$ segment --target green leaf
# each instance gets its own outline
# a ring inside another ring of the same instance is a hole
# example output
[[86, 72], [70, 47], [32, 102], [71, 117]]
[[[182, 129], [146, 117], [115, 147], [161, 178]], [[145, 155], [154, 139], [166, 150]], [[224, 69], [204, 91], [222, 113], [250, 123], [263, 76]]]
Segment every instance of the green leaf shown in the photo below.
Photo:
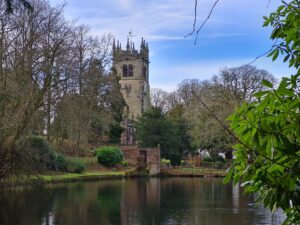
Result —
[[283, 61], [284, 62], [285, 62], [289, 59], [290, 55], [288, 53], [287, 57], [286, 55]]
[[255, 97], [259, 98], [266, 95], [267, 94], [271, 92], [269, 91], [260, 91], [256, 93], [255, 92], [254, 97]]
[[278, 57], [279, 53], [279, 49], [276, 49], [272, 58], [272, 61], [275, 61]]
[[234, 167], [230, 167], [227, 171], [227, 174], [225, 178], [223, 179], [223, 183], [225, 183], [225, 184], [229, 182], [232, 178], [233, 177]]
[[277, 93], [281, 95], [282, 96], [293, 96], [294, 94], [294, 92], [293, 91], [288, 89], [285, 89], [281, 88], [283, 89], [278, 89]]
[[263, 85], [270, 88], [273, 88], [273, 85], [270, 81], [263, 79], [262, 82]]

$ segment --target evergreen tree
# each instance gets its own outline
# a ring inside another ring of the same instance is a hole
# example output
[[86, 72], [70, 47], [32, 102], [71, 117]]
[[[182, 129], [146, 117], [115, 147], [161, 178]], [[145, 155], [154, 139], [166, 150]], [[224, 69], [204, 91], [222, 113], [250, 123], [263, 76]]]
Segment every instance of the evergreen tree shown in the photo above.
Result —
[[169, 158], [171, 154], [178, 154], [182, 145], [181, 141], [178, 135], [178, 127], [175, 123], [168, 119], [164, 113], [162, 112], [161, 108], [156, 108], [152, 107], [152, 108], [143, 114], [136, 123], [137, 135], [137, 140], [139, 141], [139, 145], [143, 147], [156, 147], [159, 145], [161, 149], [161, 158]]

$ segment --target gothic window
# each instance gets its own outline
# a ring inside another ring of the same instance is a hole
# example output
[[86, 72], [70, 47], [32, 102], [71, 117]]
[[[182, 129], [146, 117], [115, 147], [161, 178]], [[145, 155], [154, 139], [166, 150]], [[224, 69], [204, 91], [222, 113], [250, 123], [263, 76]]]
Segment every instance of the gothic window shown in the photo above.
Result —
[[128, 75], [128, 66], [127, 65], [123, 65], [123, 69], [122, 67], [123, 71], [123, 77], [127, 77]]
[[128, 76], [133, 76], [133, 67], [134, 66], [130, 65], [128, 67]]
[[122, 69], [123, 77], [133, 76], [133, 66], [131, 65], [123, 65]]

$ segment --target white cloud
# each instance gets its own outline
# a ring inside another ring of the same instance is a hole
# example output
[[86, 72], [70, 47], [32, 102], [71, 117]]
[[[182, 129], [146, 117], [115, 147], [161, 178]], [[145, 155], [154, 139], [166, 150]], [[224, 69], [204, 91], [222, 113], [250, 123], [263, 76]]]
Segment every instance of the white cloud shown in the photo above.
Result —
[[118, 7], [122, 9], [123, 10], [127, 10], [131, 9], [134, 3], [134, 0], [118, 0], [114, 1], [115, 3], [115, 7]]
[[[171, 45], [174, 55], [166, 54], [169, 57], [177, 58], [176, 62], [185, 62], [185, 59], [180, 60], [180, 50], [176, 51], [182, 42], [188, 40], [193, 45], [193, 36], [186, 40], [184, 36], [191, 31], [194, 18], [194, 0], [89, 0], [85, 1], [65, 0], [50, 0], [50, 2], [57, 4], [67, 1], [66, 14], [67, 18], [73, 20], [77, 18], [79, 23], [88, 24], [91, 28], [92, 34], [100, 36], [103, 34], [112, 33], [115, 37], [121, 41], [123, 46], [126, 41], [128, 32], [132, 30], [134, 34], [133, 41], [139, 46], [141, 36], [150, 42], [150, 47], [155, 46], [155, 48], [150, 48], [151, 61], [163, 61], [163, 65], [150, 64], [150, 76], [151, 86], [161, 88], [167, 90], [174, 90], [179, 82], [186, 78], [190, 78], [209, 79], [212, 75], [217, 74], [222, 67], [229, 67], [238, 66], [248, 63], [253, 60], [251, 53], [241, 52], [239, 59], [238, 53], [226, 52], [221, 48], [208, 50], [219, 52], [214, 52], [216, 56], [214, 60], [200, 60], [196, 52], [201, 49], [199, 46], [204, 46], [208, 43], [213, 46], [214, 41], [218, 41], [227, 40], [233, 37], [240, 37], [235, 39], [242, 39], [246, 36], [255, 36], [256, 39], [261, 30], [262, 16], [267, 15], [269, 11], [273, 10], [279, 2], [271, 1], [271, 5], [269, 9], [266, 8], [269, 0], [232, 0], [220, 1], [214, 11], [211, 17], [200, 34], [201, 38], [201, 43], [199, 41], [198, 48], [191, 49], [191, 54], [190, 61], [179, 65], [158, 57], [161, 53], [164, 53], [172, 49], [165, 46]], [[285, 65], [278, 63], [273, 63], [266, 59], [261, 59], [254, 63], [257, 67], [266, 69], [278, 77], [289, 73]], [[207, 16], [214, 2], [211, 0], [202, 0], [198, 2], [198, 16], [197, 25], [199, 25]], [[264, 43], [256, 43], [257, 39], [251, 44], [263, 48], [267, 48]], [[265, 32], [260, 40], [265, 41], [268, 37]], [[237, 57], [232, 59], [227, 59], [231, 57]], [[212, 51], [209, 57], [212, 58]]]
[[[93, 1], [89, 0], [87, 4], [82, 3], [77, 5], [69, 0], [67, 3], [66, 14], [69, 19], [73, 19], [78, 18], [79, 23], [85, 23], [92, 27], [93, 33], [100, 35], [109, 30], [120, 39], [126, 38], [126, 34], [132, 29], [135, 34], [139, 37], [143, 36], [155, 41], [164, 40], [180, 40], [191, 30], [194, 17], [193, 11], [194, 1], [180, 0], [169, 0], [159, 1], [155, 0], [151, 1], [129, 0], [109, 0]], [[212, 27], [221, 27], [225, 25], [229, 26], [237, 22], [233, 20], [224, 20], [219, 13], [216, 13], [209, 21], [207, 26]], [[207, 15], [212, 4], [210, 0], [200, 1], [198, 9], [199, 23], [201, 19]], [[66, 0], [51, 0], [51, 2], [57, 4]], [[230, 35], [234, 32], [229, 32], [230, 34], [222, 32], [221, 36]], [[221, 3], [219, 8], [223, 7]]]

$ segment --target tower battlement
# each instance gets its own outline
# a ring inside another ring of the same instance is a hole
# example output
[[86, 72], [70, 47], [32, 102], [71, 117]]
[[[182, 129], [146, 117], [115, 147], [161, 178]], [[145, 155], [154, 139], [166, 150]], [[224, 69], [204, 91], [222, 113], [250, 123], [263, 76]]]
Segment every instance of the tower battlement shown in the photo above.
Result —
[[122, 49], [121, 43], [118, 41], [116, 43], [114, 39], [113, 44], [113, 58], [115, 62], [121, 60], [123, 60], [123, 57], [138, 57], [146, 59], [144, 60], [149, 60], [149, 50], [148, 43], [142, 38], [141, 42], [140, 47], [139, 49], [136, 49], [134, 42], [132, 42], [128, 37], [126, 47], [125, 49]]

